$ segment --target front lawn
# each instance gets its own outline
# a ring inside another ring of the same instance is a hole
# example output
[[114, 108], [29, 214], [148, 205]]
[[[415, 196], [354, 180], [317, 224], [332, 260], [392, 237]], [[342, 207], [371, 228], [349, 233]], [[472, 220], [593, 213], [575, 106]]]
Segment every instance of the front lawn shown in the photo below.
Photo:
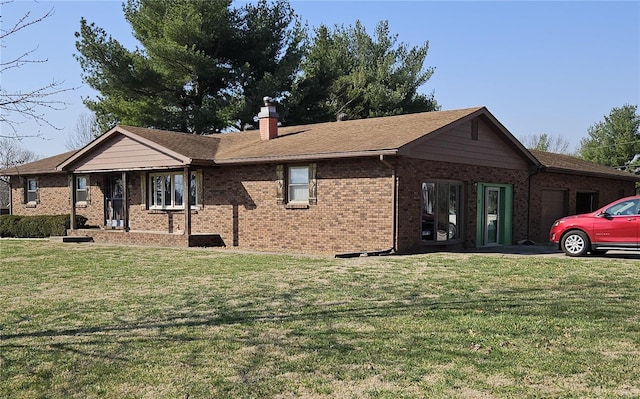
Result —
[[640, 261], [628, 259], [452, 254], [345, 259], [243, 254], [203, 249], [142, 248], [4, 240], [0, 242], [0, 398], [373, 398], [622, 398], [640, 397]]

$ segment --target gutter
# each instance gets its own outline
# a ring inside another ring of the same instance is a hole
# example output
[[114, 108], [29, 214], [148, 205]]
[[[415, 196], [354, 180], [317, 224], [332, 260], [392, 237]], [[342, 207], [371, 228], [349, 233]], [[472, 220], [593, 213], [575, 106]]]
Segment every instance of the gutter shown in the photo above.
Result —
[[557, 167], [549, 167], [541, 165], [540, 170], [545, 171], [552, 173], [560, 173], [581, 176], [588, 176], [607, 179], [611, 179], [614, 178], [622, 180], [633, 181], [637, 182], [640, 181], [640, 177], [631, 173], [619, 174], [591, 171], [580, 171], [572, 169], [563, 168]]
[[240, 158], [214, 159], [214, 163], [218, 165], [237, 164], [267, 163], [270, 162], [304, 161], [310, 160], [333, 159], [357, 157], [361, 157], [393, 155], [397, 154], [397, 149], [389, 149], [385, 150], [361, 151], [345, 152], [323, 153], [292, 155], [281, 155], [254, 157]]

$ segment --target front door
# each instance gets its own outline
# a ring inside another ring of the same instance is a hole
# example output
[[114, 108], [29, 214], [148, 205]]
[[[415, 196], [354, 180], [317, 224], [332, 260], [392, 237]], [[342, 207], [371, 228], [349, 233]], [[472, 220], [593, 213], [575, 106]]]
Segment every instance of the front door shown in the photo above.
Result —
[[105, 185], [105, 226], [112, 228], [124, 228], [124, 219], [123, 182], [121, 173], [116, 175], [110, 175], [106, 176]]
[[477, 218], [476, 245], [481, 246], [510, 245], [512, 241], [513, 213], [513, 186], [508, 184], [477, 183]]

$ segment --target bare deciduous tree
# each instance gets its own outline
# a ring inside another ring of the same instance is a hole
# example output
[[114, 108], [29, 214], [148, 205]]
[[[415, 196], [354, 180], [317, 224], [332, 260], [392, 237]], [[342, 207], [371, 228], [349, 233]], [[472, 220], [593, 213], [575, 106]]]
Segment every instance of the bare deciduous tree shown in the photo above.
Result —
[[41, 157], [32, 151], [22, 148], [17, 141], [9, 138], [0, 137], [0, 169], [5, 169], [17, 165], [23, 164], [37, 160]]
[[[10, 167], [34, 161], [40, 158], [37, 154], [29, 150], [27, 150], [19, 146], [17, 140], [0, 137], [0, 169], [10, 168]], [[0, 176], [0, 209], [2, 209], [9, 206], [10, 198], [10, 190], [8, 182], [8, 176]]]
[[[46, 110], [63, 110], [67, 104], [55, 97], [60, 93], [72, 90], [75, 88], [65, 88], [62, 81], [53, 80], [52, 82], [41, 87], [31, 88], [15, 91], [8, 91], [0, 84], [0, 123], [7, 127], [0, 133], [0, 137], [14, 139], [37, 136], [39, 134], [23, 134], [18, 131], [18, 126], [28, 120], [34, 121], [40, 125], [46, 125], [58, 129], [47, 119]], [[4, 21], [5, 10], [0, 17], [0, 24], [4, 27], [8, 25], [8, 29], [0, 28], [0, 48], [5, 49], [9, 38], [16, 36], [23, 30], [48, 18], [54, 14], [53, 8], [40, 17], [32, 17], [31, 12], [27, 12], [15, 21]], [[32, 58], [38, 47], [18, 53], [19, 55], [0, 61], [0, 73], [5, 75], [28, 64], [46, 63], [47, 59]], [[0, 5], [4, 8], [13, 1], [0, 1]]]
[[554, 136], [543, 133], [541, 134], [534, 134], [529, 136], [525, 136], [522, 141], [526, 148], [548, 152], [565, 154], [569, 154], [569, 141], [565, 138], [561, 136]]
[[74, 129], [69, 135], [65, 144], [66, 148], [70, 150], [77, 149], [83, 147], [102, 134], [101, 130], [96, 117], [94, 113], [84, 113], [79, 116]]

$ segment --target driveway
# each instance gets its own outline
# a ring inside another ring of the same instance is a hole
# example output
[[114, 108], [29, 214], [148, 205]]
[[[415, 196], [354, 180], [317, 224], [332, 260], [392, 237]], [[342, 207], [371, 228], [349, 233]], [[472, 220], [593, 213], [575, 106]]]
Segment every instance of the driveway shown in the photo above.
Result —
[[[521, 255], [556, 256], [561, 257], [567, 256], [562, 251], [558, 249], [556, 245], [552, 244], [540, 244], [526, 245], [520, 245], [500, 246], [479, 248], [471, 250], [467, 250], [464, 252], [474, 253]], [[631, 259], [636, 259], [640, 260], [640, 251], [609, 250], [606, 254], [598, 256], [587, 256], [590, 258], [608, 258]]]

